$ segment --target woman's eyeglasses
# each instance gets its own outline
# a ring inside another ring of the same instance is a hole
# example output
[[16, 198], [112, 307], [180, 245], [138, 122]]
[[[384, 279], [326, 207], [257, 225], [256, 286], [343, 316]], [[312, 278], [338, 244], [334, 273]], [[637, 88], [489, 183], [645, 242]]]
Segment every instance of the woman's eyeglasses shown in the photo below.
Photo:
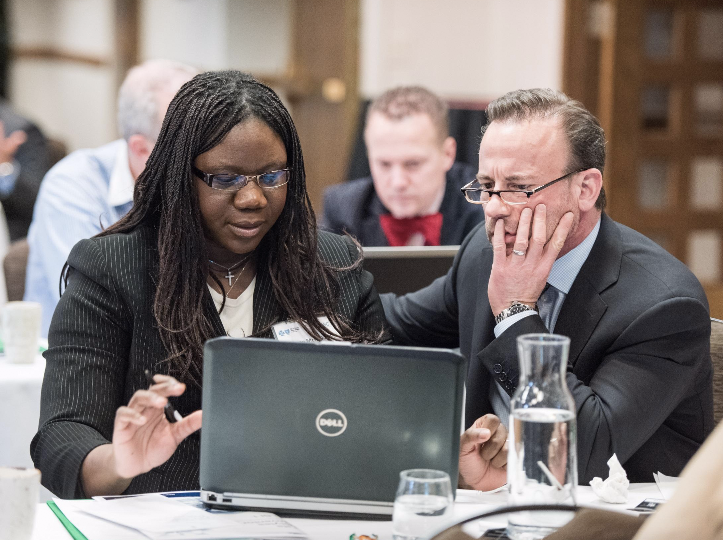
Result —
[[268, 172], [255, 175], [208, 174], [198, 169], [192, 165], [191, 168], [193, 173], [213, 189], [222, 190], [231, 190], [238, 191], [247, 185], [249, 181], [255, 181], [260, 188], [265, 189], [272, 189], [280, 187], [288, 183], [290, 172], [288, 168]]

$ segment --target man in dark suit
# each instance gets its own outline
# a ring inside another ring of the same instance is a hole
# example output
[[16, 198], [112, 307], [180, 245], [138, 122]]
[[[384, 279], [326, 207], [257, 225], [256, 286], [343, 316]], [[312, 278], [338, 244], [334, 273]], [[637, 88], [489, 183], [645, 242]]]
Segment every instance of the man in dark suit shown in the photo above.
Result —
[[0, 99], [0, 197], [7, 222], [11, 241], [26, 237], [32, 219], [33, 209], [41, 181], [49, 167], [49, 157], [47, 141], [39, 129], [27, 119], [17, 114], [6, 101]]
[[455, 163], [456, 142], [449, 134], [447, 105], [435, 95], [421, 87], [400, 87], [388, 91], [371, 103], [367, 113], [365, 139], [372, 176], [351, 181], [328, 189], [325, 194], [321, 227], [339, 234], [347, 232], [358, 239], [363, 246], [456, 245], [484, 218], [482, 208], [466, 205], [458, 190], [474, 179], [475, 169], [467, 164]]
[[430, 346], [458, 347], [469, 360], [465, 416], [467, 426], [483, 414], [494, 413], [507, 423], [511, 397], [516, 390], [519, 374], [515, 339], [522, 334], [553, 331], [571, 338], [566, 381], [576, 405], [579, 482], [586, 483], [596, 476], [607, 477], [607, 461], [615, 452], [631, 481], [650, 482], [654, 471], [676, 476], [713, 428], [711, 368], [709, 349], [710, 324], [706, 297], [698, 281], [685, 266], [646, 237], [612, 220], [604, 213], [605, 197], [602, 182], [605, 154], [604, 133], [597, 120], [578, 103], [552, 90], [529, 90], [509, 93], [490, 104], [481, 144], [477, 180], [465, 193], [469, 200], [485, 205], [486, 227], [479, 226], [464, 242], [449, 273], [423, 290], [398, 298], [387, 295], [382, 299], [396, 342]]

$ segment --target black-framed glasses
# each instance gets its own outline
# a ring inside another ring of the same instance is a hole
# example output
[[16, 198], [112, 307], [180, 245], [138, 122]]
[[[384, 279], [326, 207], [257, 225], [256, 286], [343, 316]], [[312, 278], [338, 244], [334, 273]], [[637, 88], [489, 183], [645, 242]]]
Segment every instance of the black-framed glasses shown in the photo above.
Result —
[[544, 189], [572, 175], [587, 170], [585, 168], [570, 172], [552, 181], [531, 190], [490, 190], [479, 187], [479, 183], [476, 179], [460, 189], [469, 203], [485, 205], [484, 204], [488, 203], [493, 195], [498, 195], [506, 204], [515, 205], [526, 204], [529, 199], [535, 194]]
[[199, 178], [212, 188], [219, 190], [231, 190], [238, 191], [247, 185], [249, 181], [255, 181], [260, 188], [265, 189], [272, 189], [280, 187], [288, 183], [290, 175], [289, 169], [287, 168], [254, 175], [211, 174], [202, 171], [191, 165], [192, 172]]

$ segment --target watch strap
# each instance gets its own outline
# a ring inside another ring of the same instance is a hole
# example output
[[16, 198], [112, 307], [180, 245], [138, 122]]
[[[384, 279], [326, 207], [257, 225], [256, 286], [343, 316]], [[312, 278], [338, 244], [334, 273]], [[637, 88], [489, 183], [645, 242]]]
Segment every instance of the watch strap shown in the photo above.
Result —
[[528, 311], [538, 311], [536, 303], [532, 306], [518, 301], [513, 301], [509, 307], [501, 311], [495, 318], [495, 324], [497, 325], [505, 319], [511, 316], [516, 314], [521, 313]]

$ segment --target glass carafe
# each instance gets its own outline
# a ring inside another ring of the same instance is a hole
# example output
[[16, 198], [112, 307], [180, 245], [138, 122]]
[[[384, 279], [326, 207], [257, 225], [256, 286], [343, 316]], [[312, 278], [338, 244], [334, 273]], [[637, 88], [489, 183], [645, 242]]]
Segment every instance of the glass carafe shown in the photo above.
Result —
[[[576, 411], [574, 401], [566, 383], [567, 362], [570, 342], [568, 337], [551, 334], [526, 334], [517, 338], [520, 376], [518, 387], [511, 401], [508, 464], [509, 503], [513, 505], [566, 504], [574, 505], [577, 482]], [[530, 540], [542, 538], [570, 520], [570, 512], [519, 512], [510, 515], [507, 534], [515, 540]]]

